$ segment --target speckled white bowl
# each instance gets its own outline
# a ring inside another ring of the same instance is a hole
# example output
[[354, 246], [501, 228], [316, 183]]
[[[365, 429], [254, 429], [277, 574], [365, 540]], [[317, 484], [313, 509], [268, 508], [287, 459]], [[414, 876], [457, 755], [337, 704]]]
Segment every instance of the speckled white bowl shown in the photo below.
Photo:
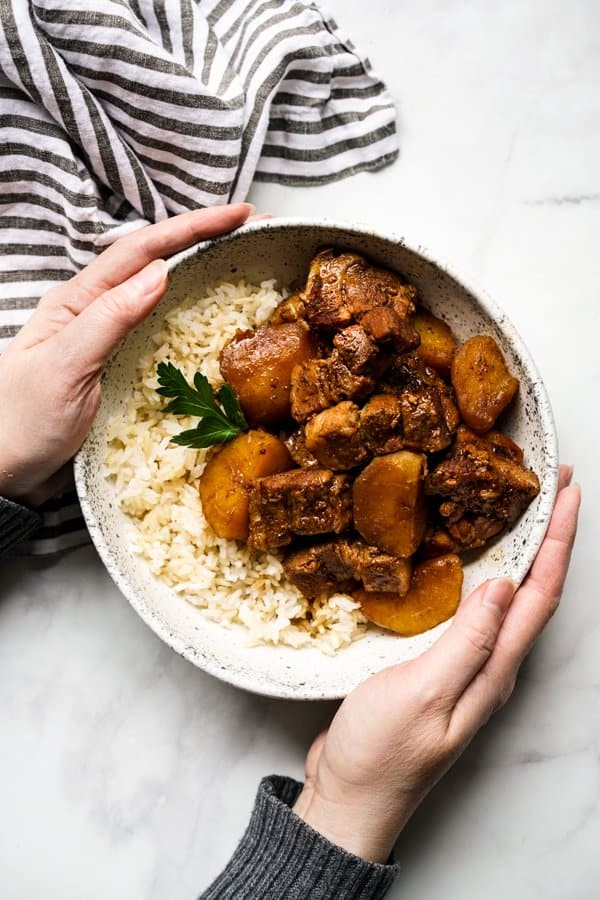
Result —
[[423, 303], [448, 322], [461, 340], [481, 331], [493, 335], [500, 343], [510, 368], [522, 382], [518, 398], [502, 426], [525, 449], [526, 461], [540, 476], [542, 491], [513, 529], [466, 566], [463, 596], [488, 577], [506, 576], [520, 582], [528, 570], [546, 530], [556, 491], [558, 459], [555, 429], [549, 400], [538, 372], [515, 329], [495, 303], [461, 283], [442, 266], [420, 252], [406, 246], [400, 238], [383, 235], [363, 227], [295, 219], [275, 219], [253, 223], [223, 238], [199, 244], [170, 260], [169, 290], [152, 316], [131, 334], [108, 364], [103, 380], [103, 400], [97, 419], [75, 462], [76, 483], [85, 519], [100, 556], [118, 587], [143, 619], [161, 639], [194, 664], [225, 681], [254, 692], [283, 698], [320, 699], [343, 697], [361, 681], [382, 668], [422, 653], [448, 626], [448, 622], [414, 638], [401, 638], [373, 627], [364, 638], [330, 658], [313, 649], [246, 646], [246, 632], [240, 627], [226, 628], [208, 620], [201, 610], [189, 604], [150, 574], [145, 562], [131, 552], [127, 537], [129, 525], [119, 507], [115, 491], [102, 475], [107, 420], [123, 408], [135, 377], [136, 362], [147, 347], [149, 335], [160, 329], [164, 314], [190, 294], [201, 295], [206, 287], [218, 280], [244, 277], [253, 282], [275, 277], [280, 285], [294, 286], [303, 282], [313, 253], [323, 244], [351, 248], [404, 274], [418, 289]]

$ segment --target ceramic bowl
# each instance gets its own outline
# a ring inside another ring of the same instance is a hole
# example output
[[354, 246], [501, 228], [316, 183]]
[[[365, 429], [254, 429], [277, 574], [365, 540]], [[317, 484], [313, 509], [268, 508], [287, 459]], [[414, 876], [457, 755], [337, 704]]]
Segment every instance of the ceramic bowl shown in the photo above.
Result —
[[274, 277], [280, 286], [298, 286], [305, 279], [311, 257], [323, 245], [351, 248], [403, 274], [418, 288], [423, 304], [446, 320], [461, 341], [481, 331], [492, 335], [499, 342], [512, 372], [520, 379], [520, 394], [503, 421], [503, 428], [525, 451], [526, 463], [535, 470], [541, 480], [541, 492], [512, 530], [466, 565], [463, 596], [485, 579], [503, 575], [517, 582], [523, 579], [544, 536], [556, 492], [558, 462], [555, 428], [546, 391], [534, 364], [514, 327], [496, 304], [452, 275], [447, 268], [398, 239], [363, 227], [295, 219], [276, 219], [253, 223], [229, 235], [194, 246], [171, 259], [168, 292], [152, 315], [124, 341], [104, 372], [102, 405], [92, 430], [77, 457], [75, 467], [77, 487], [85, 519], [100, 556], [118, 587], [150, 628], [179, 654], [214, 676], [251, 691], [283, 698], [321, 699], [342, 697], [369, 675], [392, 664], [415, 657], [431, 646], [450, 623], [445, 623], [419, 636], [405, 639], [371, 626], [365, 637], [329, 658], [314, 648], [248, 647], [243, 627], [227, 628], [211, 621], [152, 575], [143, 560], [132, 553], [127, 538], [128, 523], [118, 504], [113, 486], [102, 475], [107, 420], [123, 408], [135, 378], [136, 362], [147, 347], [149, 336], [161, 328], [163, 315], [189, 295], [199, 295], [216, 280], [245, 278], [254, 283]]

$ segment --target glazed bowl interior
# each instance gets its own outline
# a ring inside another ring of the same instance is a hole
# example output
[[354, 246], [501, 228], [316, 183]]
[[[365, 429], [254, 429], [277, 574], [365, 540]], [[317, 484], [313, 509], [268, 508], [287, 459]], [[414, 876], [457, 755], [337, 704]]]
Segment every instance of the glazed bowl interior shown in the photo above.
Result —
[[311, 257], [320, 246], [329, 245], [356, 250], [378, 263], [401, 272], [418, 288], [422, 304], [448, 322], [460, 340], [484, 331], [498, 340], [512, 372], [521, 380], [518, 398], [500, 425], [525, 451], [525, 463], [536, 471], [541, 481], [541, 492], [512, 530], [465, 564], [464, 596], [484, 579], [505, 575], [518, 582], [525, 576], [545, 532], [556, 490], [557, 468], [556, 436], [549, 402], [535, 366], [511, 323], [491, 301], [471, 291], [439, 265], [395, 238], [385, 237], [363, 228], [287, 219], [257, 222], [215, 241], [198, 245], [171, 259], [168, 291], [154, 313], [126, 339], [108, 365], [103, 380], [103, 401], [92, 430], [76, 460], [76, 483], [86, 521], [99, 554], [120, 590], [147, 624], [172, 648], [206, 671], [233, 684], [258, 693], [296, 699], [340, 698], [371, 674], [387, 666], [420, 654], [448, 627], [449, 622], [413, 638], [402, 638], [371, 626], [365, 637], [330, 658], [316, 649], [247, 645], [247, 632], [241, 627], [227, 628], [207, 619], [202, 611], [188, 603], [151, 574], [145, 562], [130, 550], [131, 521], [120, 511], [115, 489], [103, 474], [107, 421], [124, 408], [136, 377], [136, 363], [147, 348], [150, 335], [161, 329], [164, 315], [189, 296], [201, 296], [215, 281], [244, 279], [256, 283], [275, 277], [278, 287], [298, 287], [304, 282]]

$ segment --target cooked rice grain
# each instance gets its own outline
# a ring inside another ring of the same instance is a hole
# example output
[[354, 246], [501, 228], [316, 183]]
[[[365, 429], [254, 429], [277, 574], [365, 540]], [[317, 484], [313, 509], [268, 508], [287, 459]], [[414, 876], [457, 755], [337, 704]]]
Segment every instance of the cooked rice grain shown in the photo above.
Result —
[[237, 283], [218, 283], [201, 298], [188, 300], [165, 316], [164, 329], [151, 338], [152, 349], [139, 360], [137, 381], [124, 412], [112, 418], [108, 426], [105, 474], [115, 485], [122, 509], [135, 523], [134, 549], [145, 559], [151, 571], [190, 603], [205, 609], [210, 618], [225, 625], [245, 625], [250, 644], [284, 644], [294, 647], [315, 645], [330, 655], [363, 635], [366, 625], [358, 604], [346, 595], [335, 595], [318, 603], [310, 603], [286, 579], [279, 559], [272, 554], [252, 553], [242, 544], [217, 537], [205, 520], [197, 488], [207, 453], [170, 444], [170, 438], [181, 430], [194, 427], [197, 419], [162, 415], [165, 400], [157, 394], [156, 364], [170, 360], [190, 381], [197, 370], [205, 374], [214, 386], [221, 381], [218, 358], [221, 348], [237, 331], [263, 324], [286, 294], [277, 292], [274, 281], [265, 281], [258, 288], [241, 280]]

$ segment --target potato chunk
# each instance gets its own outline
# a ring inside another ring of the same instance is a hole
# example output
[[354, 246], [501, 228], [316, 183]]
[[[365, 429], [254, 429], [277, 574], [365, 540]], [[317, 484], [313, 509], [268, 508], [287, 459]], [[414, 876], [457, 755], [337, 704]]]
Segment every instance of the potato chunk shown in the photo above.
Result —
[[451, 376], [460, 412], [465, 423], [473, 430], [479, 433], [484, 433], [491, 429], [498, 417], [511, 401], [517, 392], [519, 381], [510, 374], [499, 346], [492, 337], [485, 335], [476, 335], [465, 342], [455, 354], [451, 368]]
[[426, 504], [424, 492], [424, 477], [426, 473], [426, 461], [423, 455], [403, 450], [373, 459], [355, 480], [353, 488], [353, 506], [355, 527], [367, 543], [396, 556], [406, 558], [415, 552], [424, 535], [426, 524]]
[[251, 486], [257, 478], [291, 469], [294, 464], [284, 443], [276, 437], [262, 430], [251, 430], [240, 435], [222, 447], [208, 462], [200, 478], [199, 491], [204, 514], [208, 522], [219, 537], [247, 541], [249, 528], [249, 503]]
[[353, 592], [353, 596], [361, 605], [364, 615], [374, 623], [404, 636], [412, 636], [429, 630], [454, 615], [460, 601], [463, 579], [463, 574], [459, 558], [453, 553], [418, 563], [414, 568], [410, 588], [404, 596], [388, 592], [370, 592], [360, 589]]
[[221, 352], [220, 369], [224, 380], [230, 383], [235, 390], [244, 413], [252, 424], [266, 424], [284, 421], [290, 417], [291, 372], [294, 366], [318, 355], [316, 344], [306, 326], [299, 322], [289, 322], [260, 327], [253, 331], [240, 332]]
[[449, 374], [453, 357], [457, 347], [457, 342], [451, 328], [444, 321], [425, 309], [419, 308], [412, 324], [420, 336], [421, 342], [415, 352], [422, 360], [428, 366], [444, 376]]

